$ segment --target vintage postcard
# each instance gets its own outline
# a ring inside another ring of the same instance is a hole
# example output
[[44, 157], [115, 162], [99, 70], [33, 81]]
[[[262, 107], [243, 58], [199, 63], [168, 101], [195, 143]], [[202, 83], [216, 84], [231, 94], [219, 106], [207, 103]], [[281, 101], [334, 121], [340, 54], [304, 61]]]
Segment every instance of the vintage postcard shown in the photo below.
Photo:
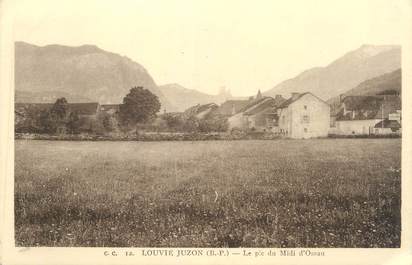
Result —
[[316, 0], [270, 1], [240, 1], [138, 0], [104, 1], [2, 0], [1, 5], [0, 61], [1, 115], [1, 264], [268, 264], [412, 264], [411, 197], [411, 115], [412, 2], [383, 0], [337, 1]]

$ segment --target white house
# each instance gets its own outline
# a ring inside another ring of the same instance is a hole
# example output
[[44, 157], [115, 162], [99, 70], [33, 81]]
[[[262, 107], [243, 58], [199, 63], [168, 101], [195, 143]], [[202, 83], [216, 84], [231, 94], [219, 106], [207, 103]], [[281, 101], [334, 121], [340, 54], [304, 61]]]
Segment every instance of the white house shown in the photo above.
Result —
[[302, 139], [318, 137], [324, 137], [328, 136], [330, 125], [330, 105], [310, 92], [304, 93], [292, 93], [292, 97], [285, 101], [279, 106], [277, 111], [279, 119], [278, 124], [280, 133], [291, 138]]

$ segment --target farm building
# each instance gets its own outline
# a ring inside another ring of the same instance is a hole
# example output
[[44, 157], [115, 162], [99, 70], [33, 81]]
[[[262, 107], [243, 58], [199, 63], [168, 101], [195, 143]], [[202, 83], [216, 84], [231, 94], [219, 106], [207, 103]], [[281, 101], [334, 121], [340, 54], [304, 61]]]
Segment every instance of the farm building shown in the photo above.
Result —
[[222, 115], [226, 117], [229, 117], [236, 114], [237, 113], [248, 104], [250, 103], [250, 100], [228, 100], [226, 101], [220, 105], [217, 111]]
[[78, 114], [80, 118], [96, 119], [98, 114], [99, 114], [101, 106], [100, 104], [95, 102], [90, 102], [92, 103], [69, 103], [68, 106], [69, 112], [74, 112]]
[[229, 130], [237, 128], [242, 130], [265, 131], [271, 131], [275, 132], [277, 127], [277, 116], [276, 109], [285, 99], [279, 95], [274, 98], [270, 97], [262, 97], [258, 95], [254, 100], [250, 100], [247, 104], [236, 113], [228, 118], [229, 126]]
[[202, 105], [199, 104], [197, 105], [189, 108], [183, 112], [182, 117], [185, 118], [194, 117], [200, 119], [204, 118], [206, 115], [217, 109], [218, 109], [218, 105], [214, 103], [211, 103]]
[[278, 123], [279, 131], [281, 134], [291, 138], [302, 138], [325, 137], [328, 135], [330, 124], [330, 106], [324, 101], [312, 94], [312, 93], [307, 92], [305, 93], [292, 93], [292, 97], [285, 101], [278, 107], [277, 112], [279, 119]]
[[113, 115], [119, 112], [120, 106], [120, 104], [103, 104], [102, 106], [101, 104], [100, 111], [102, 112], [111, 115]]
[[397, 95], [385, 95], [381, 96], [348, 96], [342, 99], [340, 107], [336, 117], [336, 127], [334, 131], [336, 134], [345, 135], [359, 135], [382, 134], [390, 134], [400, 131], [401, 123], [401, 98]]

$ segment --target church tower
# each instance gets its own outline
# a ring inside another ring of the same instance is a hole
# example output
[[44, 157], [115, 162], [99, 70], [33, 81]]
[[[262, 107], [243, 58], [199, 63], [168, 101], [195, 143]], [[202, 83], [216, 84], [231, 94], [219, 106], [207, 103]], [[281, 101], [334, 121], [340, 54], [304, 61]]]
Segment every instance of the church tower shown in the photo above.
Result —
[[260, 90], [259, 88], [257, 95], [256, 96], [257, 101], [258, 100], [262, 98], [262, 95]]

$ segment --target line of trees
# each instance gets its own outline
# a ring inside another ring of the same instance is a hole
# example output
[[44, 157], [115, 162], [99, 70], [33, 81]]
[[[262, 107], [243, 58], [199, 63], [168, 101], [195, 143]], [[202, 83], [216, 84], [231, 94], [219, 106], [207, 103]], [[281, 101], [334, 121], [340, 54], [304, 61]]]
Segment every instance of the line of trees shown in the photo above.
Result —
[[179, 115], [169, 114], [165, 114], [163, 117], [167, 125], [167, 127], [173, 131], [190, 132], [200, 132], [204, 133], [215, 132], [222, 132], [227, 131], [228, 127], [228, 123], [227, 118], [217, 113], [212, 111], [204, 117], [200, 119], [193, 116], [186, 119]]
[[22, 120], [16, 122], [15, 132], [20, 132], [54, 134], [77, 134], [81, 133], [102, 134], [116, 132], [120, 132], [129, 133], [143, 130], [147, 131], [200, 132], [215, 132], [226, 131], [228, 126], [227, 119], [214, 111], [210, 112], [204, 117], [200, 119], [194, 116], [186, 117], [182, 115], [169, 113], [158, 115], [161, 105], [157, 96], [142, 87], [133, 87], [123, 99], [123, 102], [116, 113], [110, 114], [103, 112], [95, 113], [94, 118], [81, 116], [75, 109], [71, 109], [69, 104], [65, 98], [60, 98], [49, 108], [36, 108], [35, 105], [24, 111]]

